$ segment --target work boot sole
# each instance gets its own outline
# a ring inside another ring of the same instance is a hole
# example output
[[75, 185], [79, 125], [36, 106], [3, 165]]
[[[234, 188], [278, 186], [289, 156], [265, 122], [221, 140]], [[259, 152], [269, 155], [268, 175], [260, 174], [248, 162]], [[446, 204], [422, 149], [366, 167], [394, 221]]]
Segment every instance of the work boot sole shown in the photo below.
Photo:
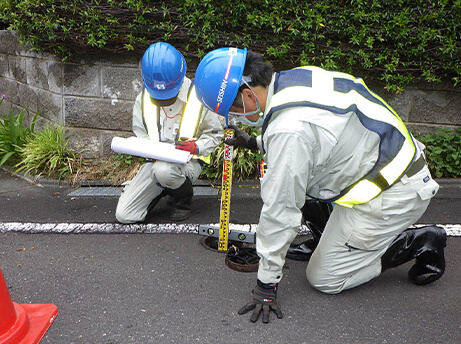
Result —
[[440, 264], [444, 267], [442, 269], [432, 266], [427, 265], [425, 266], [420, 266], [419, 264], [415, 264], [409, 271], [408, 274], [409, 278], [414, 284], [419, 285], [425, 285], [433, 282], [441, 278], [444, 273], [445, 268], [445, 261]]

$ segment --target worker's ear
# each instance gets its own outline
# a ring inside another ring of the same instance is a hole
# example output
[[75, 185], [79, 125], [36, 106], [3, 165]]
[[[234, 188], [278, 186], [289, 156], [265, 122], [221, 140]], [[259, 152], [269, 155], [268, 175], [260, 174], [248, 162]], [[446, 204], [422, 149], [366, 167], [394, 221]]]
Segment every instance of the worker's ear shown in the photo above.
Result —
[[255, 94], [248, 88], [246, 88], [242, 90], [243, 100], [244, 100], [246, 105], [250, 107], [252, 103], [257, 104], [258, 101]]
[[245, 88], [241, 90], [241, 92], [244, 98], [248, 98], [253, 99], [254, 97], [254, 95], [252, 91], [248, 88]]

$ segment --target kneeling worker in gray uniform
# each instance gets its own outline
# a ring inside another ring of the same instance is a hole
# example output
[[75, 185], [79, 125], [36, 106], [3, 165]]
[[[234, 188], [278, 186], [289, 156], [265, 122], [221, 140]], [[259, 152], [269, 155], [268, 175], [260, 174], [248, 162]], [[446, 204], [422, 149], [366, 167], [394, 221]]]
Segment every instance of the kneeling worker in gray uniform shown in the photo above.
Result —
[[187, 151], [195, 156], [187, 163], [183, 164], [160, 161], [150, 161], [142, 165], [135, 177], [125, 188], [119, 200], [116, 211], [116, 219], [122, 223], [132, 223], [144, 221], [147, 214], [158, 202], [163, 196], [170, 195], [172, 199], [171, 203], [173, 210], [170, 218], [174, 221], [185, 220], [190, 214], [190, 208], [193, 195], [193, 188], [192, 183], [200, 176], [202, 163], [209, 163], [210, 155], [223, 138], [222, 126], [216, 114], [203, 107], [196, 97], [195, 91], [191, 80], [185, 76], [186, 72], [186, 62], [182, 54], [168, 43], [159, 42], [151, 45], [145, 52], [142, 59], [142, 77], [144, 88], [142, 92], [137, 96], [133, 111], [133, 132], [138, 137], [168, 143], [175, 144], [177, 149]]
[[407, 229], [422, 216], [439, 187], [431, 177], [423, 156], [423, 145], [416, 141], [394, 110], [366, 86], [362, 79], [344, 73], [307, 66], [275, 73], [259, 54], [236, 48], [221, 48], [208, 53], [201, 61], [195, 75], [197, 96], [207, 108], [223, 116], [243, 116], [255, 126], [262, 126], [262, 135], [256, 138], [239, 131], [229, 144], [263, 151], [267, 169], [261, 181], [261, 194], [263, 205], [256, 234], [256, 249], [260, 258], [257, 282], [249, 303], [239, 310], [240, 315], [254, 309], [251, 321], [256, 322], [261, 313], [263, 322], [268, 322], [271, 310], [281, 319], [282, 313], [277, 304], [277, 292], [287, 252], [299, 230], [303, 213], [308, 221], [310, 204], [305, 200], [315, 200], [334, 204], [318, 244], [309, 261], [306, 272], [308, 282], [319, 291], [332, 295], [360, 285], [380, 275], [385, 270], [415, 259], [409, 274], [410, 281], [420, 285], [433, 282], [442, 276], [445, 269], [444, 248], [446, 244], [446, 234], [442, 227], [432, 226]]

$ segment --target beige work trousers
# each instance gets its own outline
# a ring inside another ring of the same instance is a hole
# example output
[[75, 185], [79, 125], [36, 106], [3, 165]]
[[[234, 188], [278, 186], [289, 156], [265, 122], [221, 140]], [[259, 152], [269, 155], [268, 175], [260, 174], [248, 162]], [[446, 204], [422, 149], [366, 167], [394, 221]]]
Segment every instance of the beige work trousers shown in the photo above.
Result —
[[428, 206], [431, 198], [435, 195], [438, 190], [439, 186], [431, 177], [428, 169], [425, 167], [409, 179], [406, 175], [398, 182], [370, 202], [349, 208], [335, 206], [320, 241], [307, 266], [306, 275], [309, 282], [313, 287], [324, 293], [335, 294], [362, 284], [378, 276], [381, 272], [381, 257], [396, 237], [420, 218]]
[[165, 188], [172, 189], [177, 189], [182, 185], [187, 177], [193, 182], [197, 180], [201, 172], [201, 166], [199, 162], [193, 159], [186, 164], [173, 163], [161, 161], [149, 162], [144, 164], [130, 183], [124, 189], [117, 204], [116, 215], [117, 220], [122, 223], [133, 223], [143, 221], [147, 214], [148, 207], [152, 200], [158, 196]]

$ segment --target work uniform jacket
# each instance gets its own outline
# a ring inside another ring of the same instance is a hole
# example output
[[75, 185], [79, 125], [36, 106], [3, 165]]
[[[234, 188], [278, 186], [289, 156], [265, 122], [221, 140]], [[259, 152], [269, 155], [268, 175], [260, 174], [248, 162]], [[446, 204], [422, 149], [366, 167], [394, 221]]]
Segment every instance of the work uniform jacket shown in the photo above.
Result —
[[[265, 122], [262, 129], [262, 145], [268, 170], [261, 181], [261, 195], [264, 203], [257, 232], [257, 250], [261, 257], [258, 278], [265, 283], [276, 283], [281, 279], [286, 250], [298, 231], [301, 221], [301, 209], [308, 197], [337, 203], [349, 208], [372, 199], [403, 175], [407, 169], [420, 153], [412, 137], [396, 114], [384, 101], [370, 91], [361, 80], [344, 73], [331, 72], [315, 67], [305, 67], [275, 74], [268, 88], [265, 113]], [[348, 202], [341, 204], [341, 199], [350, 188], [363, 180], [367, 180], [372, 192], [365, 190], [366, 197], [356, 203], [355, 196]], [[395, 161], [393, 173], [385, 174], [389, 181], [383, 181], [380, 172]], [[370, 171], [375, 171], [376, 176], [370, 177]], [[370, 180], [377, 183], [372, 188]], [[396, 163], [395, 157], [402, 157]], [[376, 192], [375, 186], [382, 189]], [[379, 116], [381, 110], [385, 115]]]
[[[191, 103], [194, 104], [193, 94], [190, 95], [191, 81], [185, 77], [178, 95], [174, 103], [170, 106], [159, 107], [154, 104], [149, 95], [145, 90], [137, 96], [133, 111], [133, 131], [137, 137], [173, 144], [182, 134], [184, 129], [191, 129], [187, 134], [187, 138], [196, 142], [198, 150], [197, 157], [201, 160], [193, 159], [185, 164], [161, 161], [151, 161], [141, 166], [136, 175], [125, 188], [118, 202], [116, 213], [117, 220], [122, 223], [132, 223], [144, 221], [153, 200], [160, 195], [165, 188], [172, 189], [177, 189], [183, 184], [186, 177], [193, 182], [199, 177], [201, 170], [200, 161], [211, 154], [213, 150], [220, 142], [223, 136], [222, 126], [216, 113], [211, 112], [200, 106], [192, 108], [200, 112], [198, 122], [195, 113], [191, 112], [191, 117], [187, 115], [184, 118], [195, 118], [192, 122], [190, 127], [185, 126], [183, 119], [184, 109], [189, 112]], [[181, 135], [179, 130], [181, 126]]]
[[[143, 113], [143, 94], [148, 95], [145, 90], [138, 95], [136, 99], [133, 111], [133, 131], [136, 136], [140, 138], [159, 140], [160, 142], [173, 143], [180, 139], [179, 134], [182, 116], [188, 100], [188, 96], [191, 86], [191, 80], [185, 77], [180, 89], [177, 99], [171, 106], [159, 107], [156, 110], [149, 113]], [[206, 108], [202, 107], [198, 123], [194, 137], [188, 137], [188, 139], [194, 139], [198, 149], [197, 155], [201, 157], [206, 157], [211, 154], [214, 149], [220, 142], [223, 136], [222, 126], [216, 114], [207, 110]], [[156, 125], [159, 134], [148, 131], [148, 125]]]

